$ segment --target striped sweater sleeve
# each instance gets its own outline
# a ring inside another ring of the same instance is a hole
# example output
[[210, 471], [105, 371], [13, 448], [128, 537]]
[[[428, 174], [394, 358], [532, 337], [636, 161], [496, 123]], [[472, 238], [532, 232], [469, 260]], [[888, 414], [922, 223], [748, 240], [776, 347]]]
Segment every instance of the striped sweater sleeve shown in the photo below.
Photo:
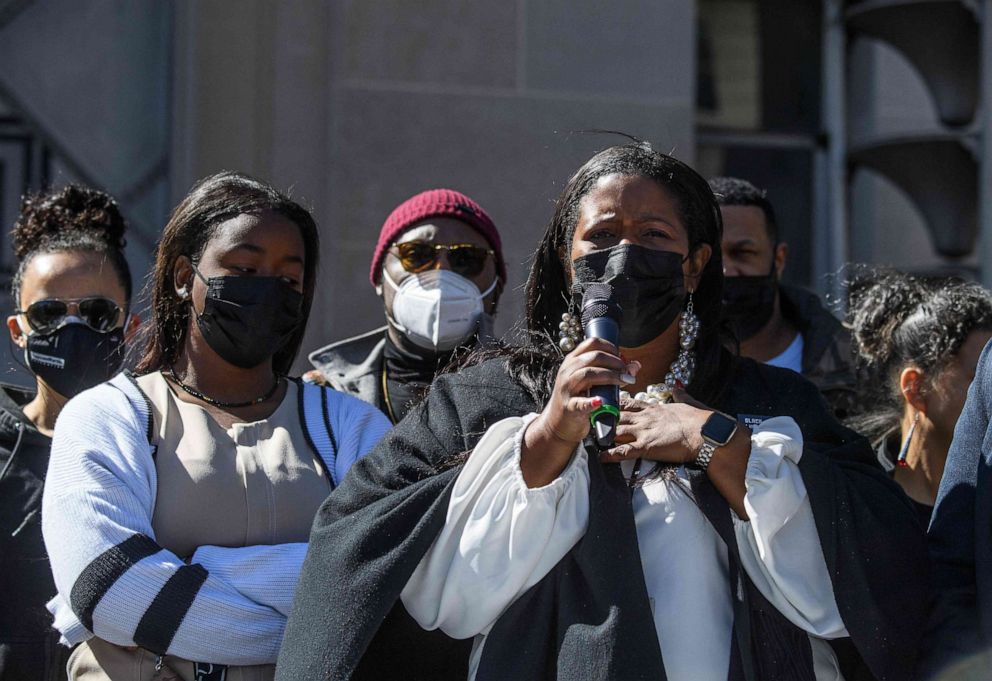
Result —
[[[56, 426], [42, 508], [43, 532], [58, 592], [54, 605], [67, 604], [85, 630], [100, 638], [121, 646], [137, 645], [159, 654], [172, 654], [190, 660], [235, 665], [275, 663], [282, 636], [286, 617], [275, 609], [251, 599], [200, 563], [188, 564], [156, 543], [151, 525], [156, 486], [154, 464], [144, 425], [123, 392], [110, 384], [103, 384], [72, 399], [61, 413]], [[79, 627], [69, 623], [62, 633], [71, 644], [79, 641]], [[71, 623], [72, 618], [56, 613], [57, 621]]]
[[235, 588], [240, 593], [256, 602], [270, 607], [288, 618], [307, 549], [307, 543], [284, 543], [283, 544], [236, 547], [201, 546], [193, 554], [190, 562], [207, 568], [211, 575], [218, 577]]

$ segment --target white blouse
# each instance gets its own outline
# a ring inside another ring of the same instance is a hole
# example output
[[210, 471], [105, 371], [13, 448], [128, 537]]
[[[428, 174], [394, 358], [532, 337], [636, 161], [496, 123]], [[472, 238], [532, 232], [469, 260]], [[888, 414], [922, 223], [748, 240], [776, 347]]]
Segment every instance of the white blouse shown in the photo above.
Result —
[[[439, 628], [453, 638], [476, 638], [468, 677], [473, 680], [488, 632], [506, 608], [525, 591], [545, 577], [585, 533], [589, 517], [587, 451], [580, 445], [560, 477], [544, 487], [527, 488], [519, 466], [523, 431], [536, 415], [504, 419], [490, 428], [481, 439], [454, 484], [445, 526], [401, 593], [402, 602], [424, 629]], [[654, 479], [633, 490], [633, 511], [644, 575], [667, 676], [672, 681], [726, 681], [730, 659], [733, 618], [727, 547], [693, 500], [685, 470], [680, 467], [676, 483]], [[792, 418], [776, 416], [755, 427], [746, 475], [745, 505], [750, 521], [742, 521], [732, 514], [742, 565], [757, 588], [785, 617], [810, 635], [817, 681], [843, 681], [835, 656], [826, 639], [848, 636], [836, 604], [803, 481], [797, 467], [803, 448], [802, 433]], [[624, 475], [630, 476], [633, 462], [623, 462]]]

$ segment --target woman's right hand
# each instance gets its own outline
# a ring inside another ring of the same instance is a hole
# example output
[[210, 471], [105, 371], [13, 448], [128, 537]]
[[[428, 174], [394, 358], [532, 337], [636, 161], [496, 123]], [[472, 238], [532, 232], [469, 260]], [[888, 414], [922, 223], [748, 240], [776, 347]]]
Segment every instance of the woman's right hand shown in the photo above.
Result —
[[541, 413], [528, 427], [523, 439], [521, 455], [521, 470], [528, 487], [538, 487], [548, 484], [558, 477], [567, 464], [576, 447], [588, 434], [590, 427], [589, 415], [602, 404], [600, 398], [588, 397], [588, 392], [593, 386], [612, 385], [620, 386], [631, 382], [640, 367], [639, 362], [625, 363], [616, 353], [618, 348], [603, 340], [589, 337], [565, 357], [558, 371], [550, 399]]

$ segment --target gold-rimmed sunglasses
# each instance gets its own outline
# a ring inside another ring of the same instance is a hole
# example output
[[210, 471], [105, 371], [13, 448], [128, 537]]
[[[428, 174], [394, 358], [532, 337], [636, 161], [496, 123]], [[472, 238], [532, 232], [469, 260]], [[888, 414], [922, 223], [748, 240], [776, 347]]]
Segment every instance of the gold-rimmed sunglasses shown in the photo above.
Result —
[[437, 262], [441, 251], [447, 251], [447, 258], [453, 271], [463, 276], [471, 278], [480, 274], [484, 269], [487, 259], [495, 253], [492, 249], [466, 243], [446, 244], [437, 244], [425, 241], [415, 240], [394, 244], [395, 254], [406, 271], [413, 273], [420, 273], [433, 267]]

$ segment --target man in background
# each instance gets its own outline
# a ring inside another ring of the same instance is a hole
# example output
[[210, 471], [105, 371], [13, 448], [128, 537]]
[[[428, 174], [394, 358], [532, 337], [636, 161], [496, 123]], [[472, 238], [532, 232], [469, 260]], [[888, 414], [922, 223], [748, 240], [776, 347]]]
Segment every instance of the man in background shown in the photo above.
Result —
[[741, 356], [801, 373], [819, 388], [838, 418], [845, 418], [855, 405], [855, 374], [852, 366], [849, 334], [813, 292], [781, 283], [787, 261], [788, 244], [780, 240], [774, 210], [764, 191], [741, 178], [719, 177], [709, 181], [721, 209], [724, 228], [722, 246], [725, 280], [724, 298], [725, 314], [737, 336]]
[[395, 425], [424, 394], [437, 373], [451, 362], [457, 353], [492, 339], [496, 308], [507, 277], [499, 232], [488, 213], [470, 197], [452, 189], [435, 189], [419, 193], [397, 206], [383, 224], [372, 258], [370, 282], [382, 300], [386, 325], [358, 336], [335, 342], [311, 353], [309, 359], [316, 368], [304, 377], [358, 397], [380, 408]]

